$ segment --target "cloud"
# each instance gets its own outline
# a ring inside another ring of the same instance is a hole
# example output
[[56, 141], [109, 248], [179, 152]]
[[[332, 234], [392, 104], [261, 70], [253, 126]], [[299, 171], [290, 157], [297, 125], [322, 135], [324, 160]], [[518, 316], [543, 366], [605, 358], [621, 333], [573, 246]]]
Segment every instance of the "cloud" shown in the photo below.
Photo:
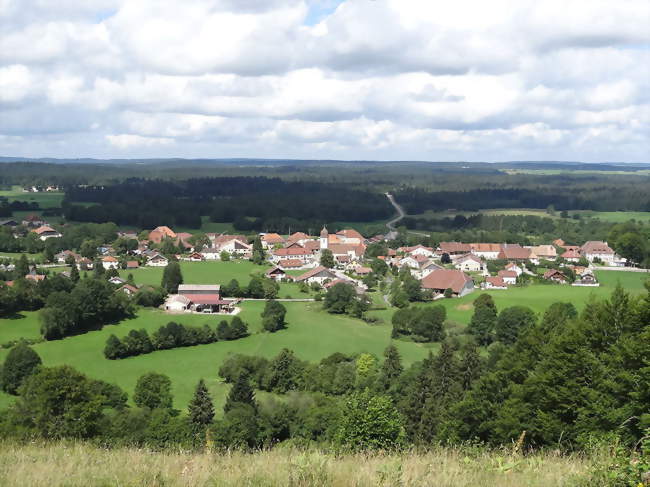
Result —
[[465, 160], [562, 159], [648, 161], [650, 152], [650, 4], [643, 0], [553, 0], [425, 2], [420, 0], [142, 0], [92, 0], [86, 1], [0, 0], [0, 153], [11, 155], [156, 157], [165, 156], [210, 157], [225, 156]]

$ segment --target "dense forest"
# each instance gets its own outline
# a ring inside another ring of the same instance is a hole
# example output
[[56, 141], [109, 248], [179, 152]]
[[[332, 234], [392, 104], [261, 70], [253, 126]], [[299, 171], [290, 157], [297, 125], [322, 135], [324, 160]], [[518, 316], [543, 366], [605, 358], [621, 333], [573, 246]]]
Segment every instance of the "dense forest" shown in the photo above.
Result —
[[[111, 221], [121, 225], [133, 225], [143, 228], [152, 228], [159, 225], [172, 225], [200, 228], [202, 215], [209, 215], [213, 222], [235, 222], [235, 227], [240, 230], [284, 231], [290, 227], [296, 230], [316, 230], [325, 223], [339, 220], [348, 221], [369, 221], [385, 219], [394, 211], [384, 195], [353, 188], [347, 185], [312, 182], [290, 182], [275, 178], [253, 177], [233, 177], [229, 178], [207, 178], [182, 181], [169, 181], [133, 179], [109, 186], [72, 187], [67, 190], [63, 208], [67, 219], [77, 221], [103, 222]], [[76, 205], [72, 203], [99, 203], [96, 205]]]

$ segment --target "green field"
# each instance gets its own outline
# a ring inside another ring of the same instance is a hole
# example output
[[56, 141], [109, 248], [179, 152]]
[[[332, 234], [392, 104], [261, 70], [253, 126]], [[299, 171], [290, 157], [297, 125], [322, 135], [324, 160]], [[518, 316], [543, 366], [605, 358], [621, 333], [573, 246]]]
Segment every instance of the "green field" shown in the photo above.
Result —
[[[156, 310], [141, 310], [138, 317], [100, 330], [60, 340], [35, 344], [34, 348], [47, 366], [69, 364], [92, 377], [115, 383], [131, 394], [140, 375], [150, 371], [155, 371], [169, 375], [172, 380], [176, 407], [185, 408], [199, 379], [205, 377], [218, 409], [222, 404], [228, 387], [217, 378], [217, 370], [226, 356], [231, 353], [243, 353], [272, 357], [285, 347], [294, 350], [301, 359], [316, 361], [334, 352], [351, 353], [367, 351], [379, 356], [390, 342], [391, 327], [387, 325], [369, 325], [361, 321], [344, 316], [332, 315], [322, 311], [320, 303], [286, 303], [288, 329], [272, 334], [261, 332], [261, 313], [264, 302], [245, 302], [240, 317], [250, 324], [251, 336], [240, 340], [156, 352], [146, 355], [113, 361], [104, 358], [103, 350], [107, 337], [113, 333], [123, 337], [131, 329], [145, 328], [150, 333], [171, 320], [196, 326], [208, 323], [214, 326], [224, 317], [193, 314], [170, 315]], [[20, 326], [17, 320], [10, 326], [6, 326], [8, 320], [0, 320], [0, 333], [8, 332], [16, 337], [15, 327], [19, 325], [27, 337], [38, 335], [38, 322], [30, 314]], [[398, 346], [406, 364], [422, 359], [428, 352], [427, 346], [399, 341]], [[0, 409], [14, 399], [7, 395], [0, 394]], [[9, 350], [1, 349], [0, 362], [4, 359]]]
[[[465, 216], [469, 216], [473, 214], [479, 213], [492, 216], [505, 215], [537, 216], [539, 217], [557, 219], [561, 218], [559, 210], [553, 215], [548, 214], [545, 209], [517, 208], [496, 208], [494, 209], [484, 209], [477, 211], [448, 211], [438, 212], [430, 210], [423, 213], [408, 216], [414, 218], [437, 219], [447, 217], [451, 218], [459, 214]], [[605, 212], [586, 210], [568, 210], [569, 217], [569, 221], [577, 221], [570, 218], [575, 214], [579, 214], [582, 218], [597, 218], [605, 222], [616, 223], [624, 222], [632, 219], [642, 222], [650, 222], [650, 212], [621, 211], [613, 212]]]
[[51, 192], [29, 193], [22, 192], [22, 187], [18, 186], [13, 186], [11, 190], [0, 190], [0, 197], [6, 197], [9, 202], [16, 201], [21, 201], [34, 202], [38, 203], [40, 207], [44, 209], [49, 208], [56, 208], [60, 206], [64, 196], [64, 192]]

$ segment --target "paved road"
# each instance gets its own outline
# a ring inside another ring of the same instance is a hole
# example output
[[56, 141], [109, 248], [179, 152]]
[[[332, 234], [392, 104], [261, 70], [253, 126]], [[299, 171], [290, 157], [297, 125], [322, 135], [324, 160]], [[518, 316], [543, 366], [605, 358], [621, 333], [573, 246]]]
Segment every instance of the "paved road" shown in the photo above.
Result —
[[[391, 240], [395, 239], [397, 235], [396, 228], [395, 224], [403, 219], [406, 215], [402, 207], [398, 204], [396, 202], [393, 195], [389, 193], [385, 193], [386, 197], [396, 210], [398, 214], [395, 218], [386, 223], [387, 228], [389, 229], [389, 233], [386, 235], [386, 239]], [[407, 231], [409, 233], [422, 236], [429, 237], [429, 234], [419, 232], [411, 231]]]

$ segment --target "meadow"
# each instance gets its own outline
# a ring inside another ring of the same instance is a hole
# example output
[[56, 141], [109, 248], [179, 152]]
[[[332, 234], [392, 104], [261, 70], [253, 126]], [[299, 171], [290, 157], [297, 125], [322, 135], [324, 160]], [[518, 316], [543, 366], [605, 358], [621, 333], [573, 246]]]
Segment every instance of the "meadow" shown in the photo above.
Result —
[[[372, 325], [343, 315], [332, 315], [324, 312], [320, 302], [286, 302], [288, 328], [274, 334], [262, 333], [260, 314], [265, 303], [258, 301], [243, 302], [240, 318], [249, 323], [250, 336], [240, 340], [155, 352], [150, 354], [113, 361], [104, 358], [103, 350], [107, 337], [113, 333], [122, 338], [132, 329], [145, 329], [151, 334], [162, 325], [173, 320], [183, 324], [198, 326], [208, 323], [214, 327], [224, 316], [192, 314], [170, 315], [158, 310], [141, 309], [135, 318], [88, 333], [55, 341], [38, 343], [33, 346], [47, 366], [69, 364], [92, 377], [115, 383], [131, 394], [139, 376], [152, 370], [166, 374], [172, 379], [176, 408], [185, 409], [197, 382], [201, 377], [206, 380], [217, 409], [221, 407], [229, 387], [218, 378], [217, 371], [224, 359], [232, 352], [272, 357], [285, 347], [294, 350], [298, 358], [315, 362], [337, 351], [348, 354], [367, 352], [380, 356], [390, 341], [392, 308], [370, 310], [369, 315], [380, 318], [380, 322]], [[632, 294], [641, 294], [647, 274], [615, 271], [596, 271], [602, 287], [588, 288], [553, 285], [535, 285], [503, 291], [489, 291], [499, 309], [515, 305], [528, 306], [540, 314], [552, 303], [558, 301], [572, 302], [580, 311], [591, 296], [608, 297], [618, 281]], [[216, 282], [224, 283], [236, 276], [241, 281], [258, 267], [248, 262], [211, 262], [207, 263], [182, 263], [187, 282], [200, 283]], [[39, 337], [38, 313], [23, 312], [20, 319], [0, 319], [0, 344], [23, 337], [34, 339]], [[446, 299], [418, 306], [441, 304], [447, 308], [449, 322], [459, 329], [468, 323], [473, 312], [472, 302], [479, 295], [478, 291], [459, 299]], [[396, 344], [406, 365], [422, 359], [431, 351], [436, 352], [438, 344], [419, 344], [398, 339]], [[136, 273], [141, 272], [153, 279], [149, 271], [163, 272], [158, 267], [133, 272], [137, 282], [142, 282]], [[372, 293], [374, 308], [384, 307], [380, 293]], [[14, 401], [11, 396], [0, 394], [0, 409]], [[9, 351], [0, 348], [0, 362]], [[282, 288], [279, 295], [283, 297], [287, 288]], [[295, 288], [300, 298], [306, 296]]]
[[524, 455], [502, 450], [439, 448], [423, 453], [410, 451], [390, 453], [335, 455], [317, 450], [302, 450], [279, 447], [250, 454], [234, 451], [222, 453], [156, 452], [132, 448], [104, 449], [82, 442], [20, 444], [0, 443], [0, 484], [57, 487], [85, 487], [89, 485], [159, 487], [243, 486], [256, 487], [286, 486], [303, 487], [383, 487], [407, 485], [417, 487], [431, 486], [448, 487], [464, 486], [535, 487], [549, 487], [591, 485], [588, 479], [595, 465], [607, 463], [603, 453], [563, 455], [556, 452], [537, 452]]
[[0, 197], [6, 197], [9, 202], [17, 201], [37, 202], [42, 209], [61, 207], [60, 206], [64, 196], [64, 192], [49, 192], [29, 193], [23, 192], [21, 186], [13, 186], [11, 190], [0, 190]]
[[[503, 215], [536, 216], [544, 218], [560, 219], [560, 212], [558, 211], [551, 215], [544, 209], [518, 208], [495, 208], [493, 209], [484, 209], [477, 211], [446, 211], [440, 212], [429, 210], [423, 213], [408, 216], [414, 218], [418, 218], [437, 219], [446, 217], [451, 218], [458, 214], [465, 216], [470, 216], [477, 213], [493, 216]], [[650, 222], [650, 212], [626, 211], [612, 211], [608, 212], [587, 210], [570, 210], [568, 213], [569, 218], [576, 214], [583, 218], [593, 218], [610, 223], [622, 223], [633, 219], [639, 222]], [[570, 218], [568, 221], [575, 221]]]

